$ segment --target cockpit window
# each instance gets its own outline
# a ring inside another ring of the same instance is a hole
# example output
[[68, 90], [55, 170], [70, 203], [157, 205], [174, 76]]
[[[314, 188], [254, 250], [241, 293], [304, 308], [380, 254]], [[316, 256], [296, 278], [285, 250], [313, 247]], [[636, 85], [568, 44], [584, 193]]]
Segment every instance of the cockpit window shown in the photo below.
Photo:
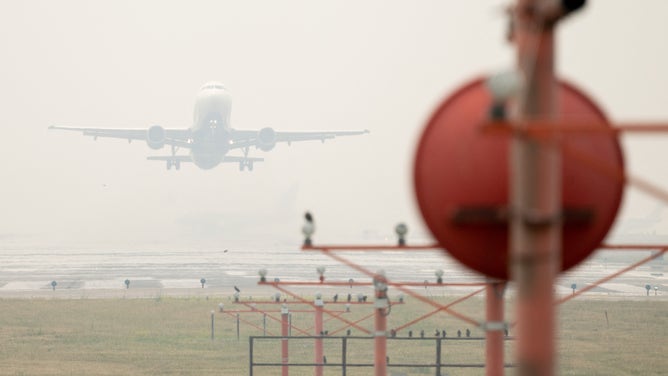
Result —
[[221, 84], [208, 84], [204, 86], [203, 85], [202, 90], [217, 89], [221, 90], [225, 89], [223, 85]]

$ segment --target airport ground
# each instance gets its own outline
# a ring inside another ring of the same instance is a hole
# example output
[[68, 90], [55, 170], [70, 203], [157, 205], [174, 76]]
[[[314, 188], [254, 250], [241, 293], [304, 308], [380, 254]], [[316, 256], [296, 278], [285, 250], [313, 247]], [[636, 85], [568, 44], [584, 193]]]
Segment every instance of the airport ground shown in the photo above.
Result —
[[[212, 373], [226, 375], [247, 375], [249, 367], [249, 336], [263, 335], [263, 329], [269, 334], [280, 334], [279, 323], [267, 319], [267, 327], [262, 326], [262, 314], [241, 312], [240, 336], [237, 340], [236, 316], [218, 312], [218, 304], [223, 301], [225, 312], [248, 309], [230, 301], [229, 294], [201, 290], [183, 291], [180, 296], [155, 295], [151, 297], [118, 297], [102, 299], [92, 296], [74, 298], [0, 298], [0, 375], [195, 375]], [[582, 297], [559, 305], [558, 353], [558, 375], [663, 375], [668, 366], [665, 350], [668, 344], [668, 300], [650, 295], [630, 298]], [[482, 331], [448, 315], [439, 313], [397, 332], [397, 337], [406, 337], [411, 329], [416, 337], [422, 329], [430, 338], [436, 329], [447, 330], [448, 336], [456, 338], [456, 331], [470, 329], [472, 337], [483, 336]], [[390, 362], [433, 362], [434, 341], [416, 341], [407, 346], [404, 340], [400, 345], [388, 344]], [[444, 347], [443, 357], [449, 362], [484, 363], [484, 341], [449, 341]], [[388, 318], [388, 327], [397, 327], [429, 312], [430, 307], [408, 298], [405, 304], [394, 306]], [[312, 362], [312, 342], [291, 342], [291, 361]], [[458, 311], [479, 319], [484, 315], [483, 298], [475, 297], [455, 306]], [[280, 359], [280, 344], [259, 345], [255, 352], [256, 360], [269, 361]], [[313, 313], [297, 313], [297, 306], [291, 304], [295, 327], [309, 330], [313, 324]], [[434, 375], [434, 368], [390, 368], [391, 375]], [[372, 312], [372, 306], [354, 305], [345, 317], [352, 321], [361, 320]], [[369, 342], [350, 350], [359, 360], [372, 362], [373, 345]], [[480, 375], [485, 373], [481, 368], [444, 369], [446, 375]], [[340, 345], [324, 345], [331, 364], [337, 361]], [[281, 368], [256, 368], [254, 375], [279, 375]], [[290, 375], [312, 375], [312, 367], [291, 367]], [[348, 375], [369, 375], [369, 368], [348, 370]], [[326, 327], [335, 332], [342, 327], [341, 323], [326, 320]], [[506, 341], [506, 359], [512, 361], [513, 341]], [[341, 367], [327, 367], [324, 375], [341, 375]], [[443, 303], [459, 297], [446, 295], [433, 298]], [[214, 340], [211, 339], [211, 314], [214, 310]], [[372, 328], [372, 318], [360, 322], [362, 326]], [[512, 317], [512, 301], [508, 301], [508, 317]], [[363, 334], [353, 328], [353, 336]]]

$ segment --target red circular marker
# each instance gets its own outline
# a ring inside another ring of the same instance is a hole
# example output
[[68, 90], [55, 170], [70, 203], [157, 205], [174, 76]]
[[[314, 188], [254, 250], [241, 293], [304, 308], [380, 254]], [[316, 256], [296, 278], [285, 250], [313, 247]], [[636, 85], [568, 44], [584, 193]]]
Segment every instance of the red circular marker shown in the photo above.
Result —
[[[509, 279], [508, 239], [509, 155], [510, 136], [481, 131], [481, 124], [487, 122], [492, 99], [483, 79], [478, 79], [460, 88], [439, 106], [429, 121], [419, 141], [414, 169], [414, 181], [417, 201], [426, 224], [442, 247], [453, 257], [472, 269], [494, 278]], [[621, 201], [624, 185], [619, 177], [623, 171], [623, 157], [617, 138], [611, 133], [590, 133], [563, 134], [562, 178], [563, 221], [561, 271], [567, 270], [582, 261], [598, 247], [613, 223]], [[606, 117], [593, 101], [572, 85], [562, 82], [558, 86], [559, 113], [564, 118], [574, 119], [589, 126], [610, 127]]]

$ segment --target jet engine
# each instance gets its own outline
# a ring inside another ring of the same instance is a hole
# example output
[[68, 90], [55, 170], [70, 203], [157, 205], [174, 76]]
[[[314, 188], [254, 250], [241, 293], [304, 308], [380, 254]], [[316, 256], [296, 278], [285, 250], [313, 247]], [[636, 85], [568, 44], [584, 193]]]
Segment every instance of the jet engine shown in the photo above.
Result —
[[276, 133], [274, 129], [270, 127], [266, 127], [262, 129], [258, 132], [257, 140], [258, 138], [258, 143], [257, 147], [266, 152], [271, 150], [275, 147], [276, 143]]
[[146, 142], [150, 148], [156, 150], [160, 149], [164, 146], [165, 142], [165, 132], [164, 128], [158, 125], [155, 125], [150, 127], [147, 131]]

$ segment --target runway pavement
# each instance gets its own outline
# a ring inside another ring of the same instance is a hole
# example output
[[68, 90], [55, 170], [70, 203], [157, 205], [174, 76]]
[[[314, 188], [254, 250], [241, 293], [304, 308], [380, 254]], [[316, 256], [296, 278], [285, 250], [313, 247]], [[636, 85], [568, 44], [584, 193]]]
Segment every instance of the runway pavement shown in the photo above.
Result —
[[[237, 286], [243, 298], [267, 298], [276, 292], [270, 286], [258, 286], [258, 269], [267, 268], [267, 279], [271, 281], [277, 278], [283, 283], [293, 281], [318, 281], [316, 266], [326, 267], [325, 278], [329, 281], [345, 281], [370, 282], [369, 277], [317, 252], [304, 252], [295, 247], [254, 247], [244, 248], [193, 250], [125, 250], [103, 251], [91, 249], [5, 249], [0, 252], [0, 298], [156, 298], [165, 296], [209, 296], [218, 299], [231, 299]], [[441, 251], [344, 252], [340, 255], [373, 272], [383, 269], [390, 280], [396, 282], [435, 282], [435, 269], [444, 269], [443, 282], [482, 282], [484, 278], [462, 267]], [[665, 270], [665, 260], [658, 260], [644, 265], [599, 286], [586, 293], [586, 297], [638, 298], [647, 297], [646, 285], [651, 285], [650, 296], [660, 299], [668, 298], [668, 274]], [[562, 275], [557, 282], [555, 290], [558, 295], [572, 294], [572, 284], [580, 289], [615, 272], [648, 255], [648, 252], [620, 253], [599, 253], [586, 262]], [[372, 286], [312, 286], [308, 287], [289, 287], [295, 291], [306, 294], [320, 291], [324, 294], [372, 292]], [[478, 287], [413, 286], [426, 295], [459, 295], [469, 293]], [[200, 282], [205, 279], [204, 288]], [[56, 281], [55, 290], [51, 284]]]

